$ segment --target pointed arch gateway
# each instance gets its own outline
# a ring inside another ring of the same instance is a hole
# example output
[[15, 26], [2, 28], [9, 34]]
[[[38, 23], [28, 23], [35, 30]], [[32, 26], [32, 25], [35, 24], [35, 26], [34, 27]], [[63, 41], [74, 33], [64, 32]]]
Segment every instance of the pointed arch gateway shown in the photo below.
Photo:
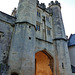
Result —
[[52, 56], [45, 51], [40, 51], [36, 53], [35, 56], [35, 75], [54, 75], [54, 61]]

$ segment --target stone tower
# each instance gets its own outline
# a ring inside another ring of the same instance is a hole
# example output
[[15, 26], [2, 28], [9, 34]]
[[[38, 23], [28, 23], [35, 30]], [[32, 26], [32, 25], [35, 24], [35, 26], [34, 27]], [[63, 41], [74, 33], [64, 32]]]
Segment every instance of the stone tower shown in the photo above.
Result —
[[[53, 21], [52, 20], [54, 31], [54, 40], [56, 51], [55, 50], [56, 54], [56, 63], [60, 65], [56, 65], [57, 69], [57, 75], [71, 75], [71, 69], [69, 56], [67, 44], [67, 39], [66, 39], [64, 27], [62, 18], [61, 9], [60, 3], [57, 1], [55, 1], [55, 4], [52, 0], [50, 4], [49, 5], [49, 6], [52, 10], [52, 15], [53, 13], [52, 17]], [[62, 66], [61, 67], [61, 65], [62, 65]]]
[[31, 75], [29, 74], [34, 75], [35, 71], [35, 51], [34, 53], [35, 47], [35, 33], [36, 17], [36, 0], [20, 0], [19, 3], [17, 14], [17, 18], [15, 23], [15, 27], [12, 40], [10, 52], [9, 59], [9, 63], [10, 67], [8, 75], [12, 74], [14, 75], [16, 74], [13, 74], [14, 71], [20, 75], [26, 75], [24, 74]]
[[[7, 71], [7, 75], [72, 75], [69, 55], [67, 43], [67, 39], [66, 39], [64, 27], [62, 18], [61, 9], [60, 3], [57, 1], [53, 2], [52, 0], [49, 4], [49, 7], [46, 8], [45, 4], [43, 3], [40, 4], [38, 0], [19, 0], [19, 3], [17, 11], [15, 11], [16, 15], [15, 14], [16, 20], [13, 16], [14, 22], [13, 20], [14, 26], [11, 25], [10, 27], [10, 31], [12, 28], [12, 33], [9, 33], [12, 35], [12, 39], [8, 41], [12, 42], [8, 52], [7, 61], [8, 61], [7, 64], [9, 66]], [[10, 22], [12, 23], [12, 18]], [[9, 19], [6, 21], [9, 21], [10, 17]], [[4, 21], [6, 18], [5, 16], [5, 18]], [[1, 58], [0, 60], [1, 62]]]

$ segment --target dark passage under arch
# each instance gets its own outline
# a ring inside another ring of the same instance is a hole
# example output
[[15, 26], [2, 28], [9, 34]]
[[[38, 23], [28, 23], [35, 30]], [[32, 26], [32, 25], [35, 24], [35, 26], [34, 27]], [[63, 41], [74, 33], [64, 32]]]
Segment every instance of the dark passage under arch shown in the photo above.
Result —
[[12, 73], [10, 74], [12, 75], [17, 75], [19, 74], [14, 72]]

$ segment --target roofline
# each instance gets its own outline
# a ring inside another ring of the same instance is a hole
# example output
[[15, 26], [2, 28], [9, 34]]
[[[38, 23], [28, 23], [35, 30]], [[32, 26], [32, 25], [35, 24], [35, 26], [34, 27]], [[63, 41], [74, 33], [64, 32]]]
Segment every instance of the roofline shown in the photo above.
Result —
[[68, 45], [68, 47], [75, 46], [75, 44], [71, 45]]
[[4, 12], [0, 11], [1, 13], [9, 16], [13, 18], [17, 18], [15, 17], [10, 15]]

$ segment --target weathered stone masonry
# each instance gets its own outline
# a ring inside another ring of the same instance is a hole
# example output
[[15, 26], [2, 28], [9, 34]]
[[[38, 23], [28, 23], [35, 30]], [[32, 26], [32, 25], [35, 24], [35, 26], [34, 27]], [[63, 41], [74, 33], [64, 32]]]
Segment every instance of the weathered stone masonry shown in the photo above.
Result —
[[[18, 10], [14, 9], [12, 16], [6, 14], [2, 12], [0, 12], [0, 66], [0, 75], [71, 75], [72, 72], [71, 71], [70, 61], [66, 38], [65, 33], [62, 17], [61, 10], [61, 6], [59, 2], [57, 1], [53, 2], [53, 1], [50, 2], [48, 7], [46, 8], [45, 4], [43, 3], [40, 4], [38, 0], [19, 0], [19, 4], [17, 9]], [[6, 66], [3, 66], [4, 64]], [[5, 56], [5, 60], [4, 58]], [[3, 67], [3, 70], [2, 68]]]

